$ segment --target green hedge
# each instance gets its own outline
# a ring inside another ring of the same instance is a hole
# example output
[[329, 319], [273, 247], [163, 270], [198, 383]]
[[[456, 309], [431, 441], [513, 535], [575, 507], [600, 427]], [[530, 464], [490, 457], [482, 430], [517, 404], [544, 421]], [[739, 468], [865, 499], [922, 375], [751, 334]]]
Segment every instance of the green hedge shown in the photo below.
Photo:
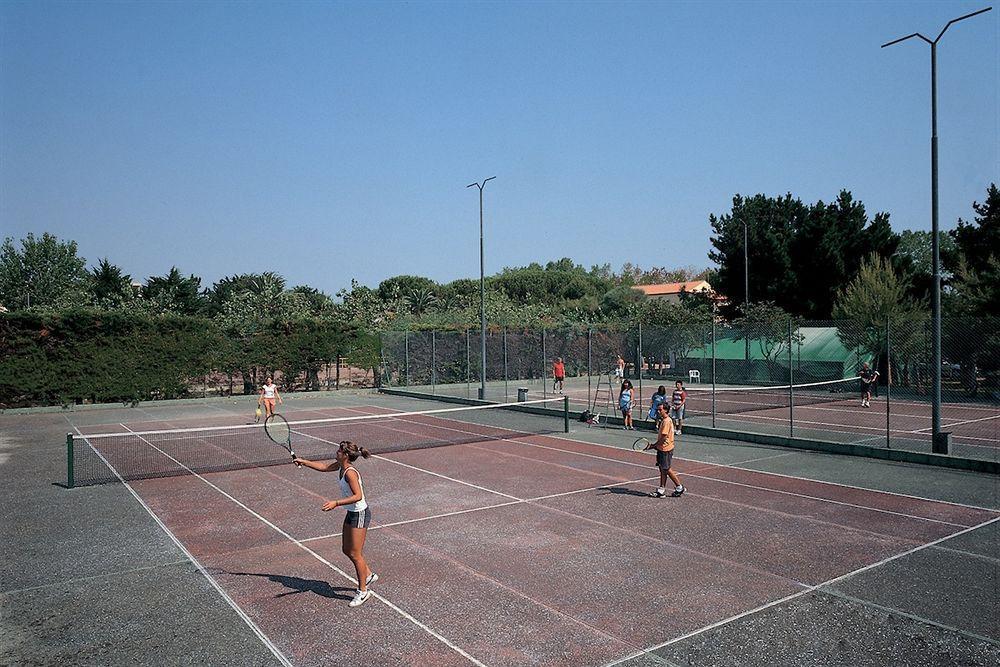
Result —
[[8, 407], [89, 402], [130, 402], [188, 396], [192, 383], [200, 384], [206, 375], [216, 372], [242, 375], [245, 383], [281, 368], [285, 387], [294, 389], [301, 380], [303, 388], [317, 388], [316, 375], [323, 364], [332, 362], [340, 355], [363, 353], [366, 358], [373, 356], [371, 338], [345, 324], [319, 318], [269, 324], [245, 339], [223, 331], [210, 319], [184, 316], [154, 316], [88, 311], [59, 313], [18, 312], [0, 315], [0, 404]]

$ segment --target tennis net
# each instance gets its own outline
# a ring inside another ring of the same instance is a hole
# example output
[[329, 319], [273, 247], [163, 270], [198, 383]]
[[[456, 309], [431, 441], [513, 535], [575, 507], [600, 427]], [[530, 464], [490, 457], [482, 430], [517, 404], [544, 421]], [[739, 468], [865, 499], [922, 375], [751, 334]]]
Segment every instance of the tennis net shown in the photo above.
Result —
[[[315, 460], [332, 460], [341, 441], [348, 440], [366, 448], [376, 455], [417, 449], [502, 440], [517, 440], [535, 435], [568, 431], [568, 401], [535, 400], [523, 402], [446, 408], [411, 412], [390, 412], [343, 417], [289, 421], [292, 448], [298, 456]], [[196, 473], [201, 474], [285, 464], [290, 463], [287, 452], [268, 438], [261, 423], [145, 431], [129, 431], [125, 425], [119, 433], [67, 434], [67, 486], [74, 487], [118, 481], [130, 481]]]
[[685, 411], [688, 415], [697, 414], [711, 414], [724, 415], [802, 406], [816, 405], [845, 401], [859, 396], [860, 384], [857, 378], [844, 379], [793, 385], [736, 387], [690, 388], [686, 390], [688, 394]]

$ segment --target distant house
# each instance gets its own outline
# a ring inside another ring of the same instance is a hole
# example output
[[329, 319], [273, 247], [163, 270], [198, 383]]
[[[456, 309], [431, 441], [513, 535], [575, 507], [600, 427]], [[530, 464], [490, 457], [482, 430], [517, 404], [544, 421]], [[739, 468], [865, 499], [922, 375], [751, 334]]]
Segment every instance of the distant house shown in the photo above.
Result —
[[701, 292], [713, 293], [712, 287], [707, 281], [701, 280], [693, 281], [645, 285], [637, 285], [632, 288], [643, 292], [648, 298], [666, 301], [670, 303], [679, 303], [682, 292], [694, 293]]

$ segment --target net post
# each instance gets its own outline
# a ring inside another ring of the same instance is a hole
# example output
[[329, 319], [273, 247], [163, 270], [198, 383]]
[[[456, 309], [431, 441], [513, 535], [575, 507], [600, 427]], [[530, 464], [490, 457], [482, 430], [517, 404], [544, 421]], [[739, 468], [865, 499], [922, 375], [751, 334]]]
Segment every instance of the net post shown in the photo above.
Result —
[[72, 433], [67, 433], [66, 440], [67, 462], [67, 488], [74, 488], [75, 484], [74, 465], [74, 439]]
[[792, 344], [793, 340], [792, 335], [792, 317], [788, 318], [788, 337], [787, 341], [788, 347], [788, 361], [789, 369], [788, 373], [789, 383], [789, 436], [794, 437], [794, 378]]
[[565, 433], [570, 433], [569, 403], [569, 396], [564, 394], [563, 399], [563, 406], [564, 428]]

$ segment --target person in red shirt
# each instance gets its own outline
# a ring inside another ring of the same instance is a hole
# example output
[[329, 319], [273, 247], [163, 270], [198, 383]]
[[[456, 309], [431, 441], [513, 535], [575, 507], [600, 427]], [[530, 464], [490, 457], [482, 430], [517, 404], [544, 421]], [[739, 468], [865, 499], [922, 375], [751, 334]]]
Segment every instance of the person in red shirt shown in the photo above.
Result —
[[558, 357], [553, 363], [552, 370], [554, 379], [553, 390], [554, 391], [558, 390], [561, 395], [563, 393], [565, 374], [565, 367], [562, 358]]
[[682, 433], [683, 423], [685, 412], [687, 393], [683, 386], [683, 382], [679, 380], [675, 382], [675, 387], [670, 400], [670, 406], [669, 415], [676, 427], [676, 431], [678, 434]]

